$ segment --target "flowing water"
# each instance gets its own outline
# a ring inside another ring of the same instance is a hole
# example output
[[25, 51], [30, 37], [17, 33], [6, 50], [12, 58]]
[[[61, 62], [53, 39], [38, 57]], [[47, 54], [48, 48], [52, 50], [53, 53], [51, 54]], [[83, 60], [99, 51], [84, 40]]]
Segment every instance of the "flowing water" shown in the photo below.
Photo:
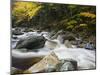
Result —
[[91, 50], [89, 50], [82, 48], [76, 48], [72, 46], [74, 48], [67, 48], [64, 44], [60, 43], [62, 42], [62, 38], [61, 37], [57, 37], [59, 38], [52, 40], [48, 38], [50, 37], [48, 32], [40, 32], [42, 33], [34, 32], [28, 32], [26, 33], [22, 34], [24, 35], [13, 35], [13, 37], [18, 37], [15, 39], [12, 38], [12, 49], [14, 48], [19, 40], [30, 36], [38, 36], [42, 35], [47, 39], [48, 39], [46, 42], [44, 47], [39, 49], [38, 48], [38, 52], [34, 52], [34, 49], [33, 52], [19, 52], [18, 49], [14, 50], [12, 50], [12, 56], [13, 56], [17, 57], [16, 56], [24, 58], [28, 57], [26, 58], [34, 57], [38, 56], [47, 55], [51, 52], [54, 51], [60, 60], [61, 59], [73, 59], [77, 61], [78, 63], [78, 69], [94, 69], [96, 65], [95, 64], [95, 51]]

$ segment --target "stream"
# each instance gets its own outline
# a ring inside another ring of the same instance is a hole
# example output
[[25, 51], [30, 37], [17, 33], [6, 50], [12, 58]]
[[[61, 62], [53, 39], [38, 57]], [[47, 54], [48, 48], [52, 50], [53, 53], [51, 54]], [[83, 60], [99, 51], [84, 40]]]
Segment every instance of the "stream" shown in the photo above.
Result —
[[[13, 38], [11, 39], [12, 53], [12, 57], [20, 58], [22, 59], [34, 57], [44, 56], [49, 54], [50, 52], [54, 51], [56, 55], [57, 55], [59, 59], [68, 59], [66, 58], [71, 59], [73, 59], [77, 61], [78, 63], [78, 69], [94, 69], [96, 67], [95, 63], [96, 61], [95, 62], [95, 57], [96, 53], [95, 55], [95, 50], [88, 50], [84, 48], [77, 48], [76, 46], [72, 45], [71, 44], [72, 48], [68, 48], [64, 45], [66, 44], [61, 43], [62, 39], [63, 38], [59, 37], [55, 39], [51, 40], [50, 37], [50, 33], [48, 32], [40, 32], [34, 31], [36, 32], [25, 32], [21, 35], [12, 35]], [[23, 39], [30, 36], [40, 36], [42, 35], [47, 39], [48, 39], [45, 43], [45, 44], [43, 48], [39, 48], [36, 53], [34, 50], [34, 49], [31, 51], [27, 52], [27, 50], [25, 49], [20, 50], [22, 49], [14, 49], [16, 45], [20, 39]], [[16, 61], [15, 59], [14, 61]]]

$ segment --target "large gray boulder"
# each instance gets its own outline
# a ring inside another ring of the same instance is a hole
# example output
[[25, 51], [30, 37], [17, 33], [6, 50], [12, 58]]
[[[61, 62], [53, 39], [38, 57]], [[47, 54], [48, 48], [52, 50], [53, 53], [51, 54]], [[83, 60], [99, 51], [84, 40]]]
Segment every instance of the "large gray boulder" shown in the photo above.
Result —
[[77, 68], [77, 61], [71, 59], [67, 59], [63, 60], [65, 59], [59, 60], [59, 59], [57, 55], [53, 52], [50, 53], [50, 54], [46, 56], [40, 61], [34, 65], [32, 66], [23, 73], [30, 73], [43, 72], [54, 72], [59, 71], [57, 72], [62, 71], [76, 70]]
[[28, 37], [24, 39], [20, 39], [17, 44], [15, 48], [18, 49], [24, 48], [29, 49], [36, 49], [44, 47], [44, 46], [46, 39], [42, 36], [32, 36]]
[[56, 71], [56, 66], [59, 62], [59, 60], [55, 53], [53, 52], [50, 53], [50, 54], [46, 56], [40, 61], [34, 65], [32, 66], [23, 73], [31, 73], [44, 72], [51, 72]]

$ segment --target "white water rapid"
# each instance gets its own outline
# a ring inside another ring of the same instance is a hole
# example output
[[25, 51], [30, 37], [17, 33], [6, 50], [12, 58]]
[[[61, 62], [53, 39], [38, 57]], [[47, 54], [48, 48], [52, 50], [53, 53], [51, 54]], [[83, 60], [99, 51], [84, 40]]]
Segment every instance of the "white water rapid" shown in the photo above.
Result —
[[31, 52], [23, 52], [19, 51], [16, 49], [17, 50], [12, 50], [12, 54], [13, 57], [25, 59], [25, 58], [36, 57], [48, 55], [50, 52], [54, 51], [56, 55], [57, 55], [59, 59], [73, 59], [77, 61], [78, 63], [78, 69], [94, 69], [96, 67], [95, 62], [96, 61], [95, 58], [95, 51], [93, 50], [89, 50], [82, 48], [76, 48], [71, 45], [73, 47], [71, 48], [67, 48], [67, 46], [64, 46], [66, 45], [61, 43], [62, 39], [60, 36], [56, 39], [53, 40], [49, 39], [49, 33], [47, 32], [43, 32], [39, 33], [35, 32], [26, 32], [28, 33], [24, 33], [23, 35], [13, 35], [13, 37], [17, 37], [17, 39], [12, 39], [12, 49], [16, 46], [16, 44], [19, 40], [27, 37], [31, 36], [35, 35], [33, 36], [38, 36], [43, 35], [47, 40], [45, 44], [44, 48], [42, 48], [38, 49], [38, 52], [33, 52], [35, 51]]

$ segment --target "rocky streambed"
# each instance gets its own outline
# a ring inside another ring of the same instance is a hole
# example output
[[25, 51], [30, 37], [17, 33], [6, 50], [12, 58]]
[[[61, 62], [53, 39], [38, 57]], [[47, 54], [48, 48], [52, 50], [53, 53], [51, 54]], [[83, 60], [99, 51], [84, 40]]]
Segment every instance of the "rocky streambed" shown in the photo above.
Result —
[[[13, 28], [12, 39], [12, 74], [19, 73], [29, 73], [46, 72], [53, 72], [58, 71], [58, 72], [78, 70], [90, 69], [94, 69], [96, 68], [95, 61], [96, 63], [95, 56], [95, 50], [93, 49], [85, 49], [84, 46], [82, 48], [78, 47], [77, 46], [75, 43], [79, 43], [81, 41], [79, 40], [77, 41], [76, 37], [73, 35], [71, 33], [69, 37], [69, 33], [65, 32], [63, 32], [68, 34], [64, 36], [62, 32], [60, 31], [53, 36], [52, 35], [50, 32], [41, 31], [35, 30], [31, 32], [25, 32], [23, 31], [19, 32], [14, 29]], [[74, 45], [73, 43], [74, 41]]]

